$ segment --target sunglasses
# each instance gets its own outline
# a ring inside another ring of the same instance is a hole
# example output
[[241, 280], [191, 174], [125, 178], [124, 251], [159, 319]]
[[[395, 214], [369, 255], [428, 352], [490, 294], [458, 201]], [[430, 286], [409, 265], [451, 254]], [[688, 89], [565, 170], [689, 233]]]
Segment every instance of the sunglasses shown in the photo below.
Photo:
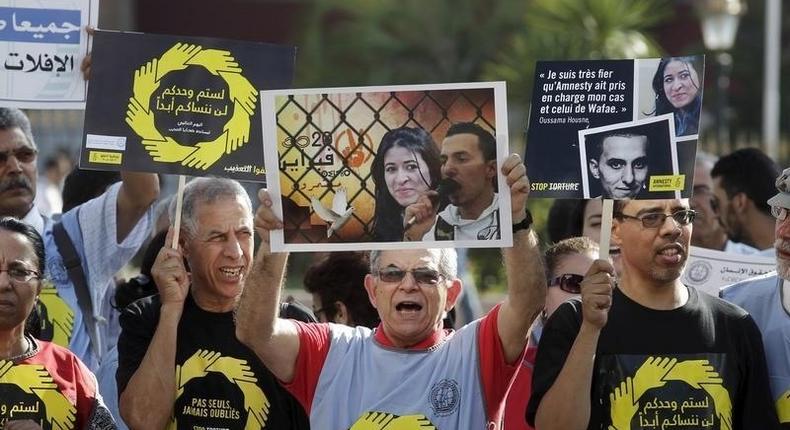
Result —
[[555, 286], [559, 286], [561, 290], [571, 294], [580, 294], [581, 290], [581, 283], [584, 278], [582, 275], [574, 274], [564, 274], [560, 276], [555, 278], [549, 282], [549, 287]]
[[24, 163], [28, 163], [34, 161], [37, 154], [37, 150], [26, 146], [22, 146], [13, 150], [7, 151], [0, 151], [0, 165], [6, 164], [10, 156], [14, 156], [19, 162]]
[[418, 284], [425, 285], [436, 285], [445, 277], [440, 273], [433, 269], [423, 267], [408, 270], [404, 270], [396, 267], [386, 267], [378, 271], [377, 275], [383, 282], [392, 283], [399, 283], [403, 281], [407, 273], [411, 273], [414, 279]]
[[693, 222], [696, 215], [696, 211], [690, 209], [677, 211], [671, 214], [660, 213], [660, 212], [644, 214], [640, 216], [632, 216], [620, 213], [615, 215], [615, 217], [623, 219], [629, 219], [641, 221], [644, 228], [657, 228], [662, 226], [667, 218], [670, 217], [680, 226], [685, 226]]

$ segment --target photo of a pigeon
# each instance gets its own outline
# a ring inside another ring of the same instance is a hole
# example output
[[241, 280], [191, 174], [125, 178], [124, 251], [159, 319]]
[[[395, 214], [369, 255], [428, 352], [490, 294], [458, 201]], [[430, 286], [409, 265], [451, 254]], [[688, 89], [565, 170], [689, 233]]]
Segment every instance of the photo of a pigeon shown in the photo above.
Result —
[[311, 197], [311, 204], [314, 211], [320, 218], [329, 224], [327, 231], [327, 238], [330, 238], [334, 232], [339, 231], [350, 219], [353, 212], [353, 207], [348, 204], [346, 192], [345, 188], [340, 188], [335, 193], [332, 200], [332, 208], [325, 207], [316, 197]]

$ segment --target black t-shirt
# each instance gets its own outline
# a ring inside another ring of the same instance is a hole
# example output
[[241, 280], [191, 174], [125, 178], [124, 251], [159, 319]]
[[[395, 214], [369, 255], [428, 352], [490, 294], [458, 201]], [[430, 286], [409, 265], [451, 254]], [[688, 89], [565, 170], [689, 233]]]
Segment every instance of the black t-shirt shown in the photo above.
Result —
[[[299, 402], [285, 390], [251, 350], [236, 339], [233, 312], [213, 313], [200, 309], [189, 294], [179, 323], [176, 353], [176, 379], [177, 389], [174, 412], [177, 428], [193, 430], [213, 428], [218, 429], [309, 429], [309, 420]], [[140, 364], [154, 335], [159, 320], [161, 303], [158, 295], [138, 300], [125, 309], [120, 318], [122, 330], [118, 343], [119, 363], [116, 375], [119, 397]]]
[[[685, 305], [677, 309], [664, 311], [649, 309], [633, 301], [618, 289], [613, 291], [613, 301], [606, 326], [602, 329], [597, 346], [591, 385], [591, 414], [588, 429], [679, 429], [683, 428], [742, 429], [779, 429], [778, 422], [770, 395], [763, 347], [759, 330], [751, 317], [743, 309], [689, 287], [689, 299]], [[560, 306], [547, 323], [541, 336], [533, 374], [532, 393], [527, 409], [527, 421], [533, 424], [540, 401], [556, 380], [579, 330], [582, 320], [581, 301], [576, 299]]]

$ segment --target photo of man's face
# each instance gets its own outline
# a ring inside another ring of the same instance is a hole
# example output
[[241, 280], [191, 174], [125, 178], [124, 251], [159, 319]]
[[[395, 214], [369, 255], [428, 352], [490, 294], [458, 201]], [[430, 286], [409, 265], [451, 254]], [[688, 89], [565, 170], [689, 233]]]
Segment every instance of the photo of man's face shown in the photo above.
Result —
[[617, 199], [632, 198], [638, 194], [643, 186], [648, 175], [647, 137], [643, 135], [616, 135], [604, 137], [601, 146], [601, 154], [598, 159], [592, 158], [588, 161], [591, 175], [600, 181], [604, 197]]

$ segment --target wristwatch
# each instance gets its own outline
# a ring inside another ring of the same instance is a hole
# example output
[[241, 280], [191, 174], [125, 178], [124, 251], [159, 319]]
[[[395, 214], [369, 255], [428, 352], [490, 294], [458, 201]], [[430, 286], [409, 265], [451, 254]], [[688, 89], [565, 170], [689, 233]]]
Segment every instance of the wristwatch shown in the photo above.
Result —
[[521, 230], [529, 230], [533, 222], [532, 216], [529, 210], [526, 210], [526, 215], [524, 219], [518, 223], [512, 225], [513, 233], [515, 233]]

